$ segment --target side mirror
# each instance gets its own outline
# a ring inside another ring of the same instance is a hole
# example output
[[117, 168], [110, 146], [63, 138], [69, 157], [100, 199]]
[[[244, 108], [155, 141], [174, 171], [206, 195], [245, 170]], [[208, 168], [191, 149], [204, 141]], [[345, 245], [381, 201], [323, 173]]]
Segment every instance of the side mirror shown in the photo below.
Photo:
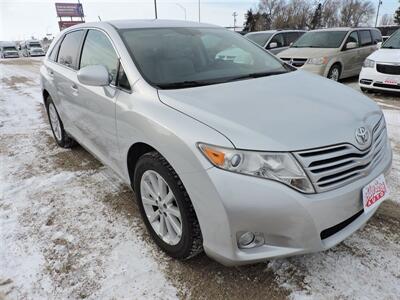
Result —
[[353, 49], [357, 48], [357, 43], [353, 42], [348, 42], [346, 45], [346, 50]]
[[270, 50], [271, 49], [279, 47], [277, 46], [279, 45], [275, 42], [271, 42], [269, 45]]
[[79, 82], [85, 85], [94, 86], [107, 86], [109, 85], [111, 81], [110, 76], [107, 69], [102, 65], [91, 65], [83, 68], [78, 71], [77, 76]]
[[378, 42], [377, 45], [377, 46], [379, 50], [382, 46], [382, 42]]

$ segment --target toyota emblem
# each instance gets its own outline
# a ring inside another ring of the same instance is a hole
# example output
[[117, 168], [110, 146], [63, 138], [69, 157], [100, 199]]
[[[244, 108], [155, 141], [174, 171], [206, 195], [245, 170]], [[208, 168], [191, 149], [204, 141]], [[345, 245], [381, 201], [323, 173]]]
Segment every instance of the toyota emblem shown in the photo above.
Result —
[[361, 127], [356, 130], [356, 135], [355, 133], [356, 140], [360, 145], [364, 145], [369, 141], [370, 135], [369, 131], [365, 127]]

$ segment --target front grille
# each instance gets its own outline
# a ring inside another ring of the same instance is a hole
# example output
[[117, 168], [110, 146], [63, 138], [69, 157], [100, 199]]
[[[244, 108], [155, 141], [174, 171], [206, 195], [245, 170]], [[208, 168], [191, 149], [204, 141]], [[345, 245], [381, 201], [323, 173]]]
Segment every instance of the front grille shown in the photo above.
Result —
[[400, 65], [381, 64], [380, 64], [377, 64], [377, 71], [380, 73], [394, 75], [400, 75]]
[[310, 150], [302, 151], [294, 153], [296, 157], [305, 169], [317, 192], [324, 192], [341, 187], [369, 174], [373, 169], [382, 159], [385, 152], [387, 141], [386, 125], [383, 116], [374, 127], [372, 133], [372, 142], [370, 147], [365, 150], [361, 150], [350, 144], [343, 144]]
[[298, 67], [302, 67], [307, 61], [307, 59], [305, 58], [282, 58], [280, 59], [287, 63], [293, 66]]
[[374, 83], [373, 86], [378, 87], [390, 89], [393, 89], [400, 90], [400, 85], [394, 85], [379, 83]]

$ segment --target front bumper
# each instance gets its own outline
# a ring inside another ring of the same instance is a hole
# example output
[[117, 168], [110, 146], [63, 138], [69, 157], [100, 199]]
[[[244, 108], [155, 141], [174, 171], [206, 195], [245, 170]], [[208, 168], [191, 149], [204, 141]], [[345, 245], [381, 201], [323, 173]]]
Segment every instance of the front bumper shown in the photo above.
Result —
[[[197, 173], [185, 174], [185, 184], [194, 204], [202, 231], [205, 251], [208, 255], [223, 264], [229, 266], [259, 262], [271, 258], [283, 257], [325, 250], [339, 243], [361, 227], [371, 218], [375, 211], [364, 213], [362, 203], [361, 194], [362, 188], [383, 173], [388, 173], [392, 160], [392, 152], [389, 146], [381, 163], [367, 176], [344, 187], [324, 193], [308, 195], [300, 193], [278, 182], [243, 175], [229, 172], [215, 168], [211, 168], [201, 174]], [[250, 249], [239, 249], [237, 245], [237, 232], [250, 231], [264, 234], [265, 243], [261, 246]], [[327, 238], [321, 239], [321, 233], [325, 230], [335, 226], [358, 214], [361, 214], [343, 228]]]
[[[359, 86], [362, 88], [369, 89], [386, 91], [393, 92], [400, 92], [400, 85], [399, 75], [395, 75], [385, 74], [377, 72], [376, 68], [365, 68], [363, 67], [360, 74], [359, 79]], [[398, 86], [387, 84], [385, 84], [385, 80], [395, 81], [399, 82]]]
[[307, 64], [307, 63], [300, 67], [300, 69], [311, 72], [315, 74], [320, 75], [326, 77], [327, 75], [326, 69], [327, 69], [326, 65], [319, 65]]

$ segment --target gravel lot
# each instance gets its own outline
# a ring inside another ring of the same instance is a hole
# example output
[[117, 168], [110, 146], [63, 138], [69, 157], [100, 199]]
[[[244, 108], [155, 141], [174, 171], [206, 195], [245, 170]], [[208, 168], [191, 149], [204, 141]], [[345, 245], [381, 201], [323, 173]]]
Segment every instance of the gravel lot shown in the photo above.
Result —
[[[173, 299], [177, 298], [238, 299], [246, 298], [263, 299], [398, 299], [400, 291], [400, 98], [395, 95], [369, 94], [384, 110], [394, 151], [393, 171], [387, 180], [393, 196], [381, 206], [376, 215], [364, 228], [339, 245], [328, 251], [286, 259], [273, 260], [260, 264], [228, 269], [202, 255], [186, 262], [179, 262], [168, 258], [150, 241], [140, 218], [133, 194], [113, 173], [80, 147], [68, 150], [57, 147], [51, 135], [41, 98], [38, 73], [41, 59], [0, 60], [0, 299]], [[343, 83], [357, 89], [356, 78]]]

